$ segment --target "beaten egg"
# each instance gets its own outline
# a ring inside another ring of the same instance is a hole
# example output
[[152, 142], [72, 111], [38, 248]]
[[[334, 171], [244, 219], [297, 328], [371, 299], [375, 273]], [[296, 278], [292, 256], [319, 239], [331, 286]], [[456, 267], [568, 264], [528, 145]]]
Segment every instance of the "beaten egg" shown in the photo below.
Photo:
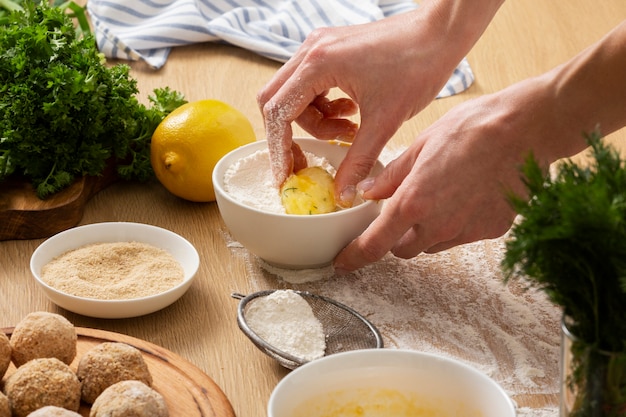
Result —
[[480, 410], [472, 409], [466, 404], [461, 401], [452, 401], [448, 398], [444, 399], [429, 398], [409, 391], [402, 391], [394, 389], [366, 388], [352, 388], [334, 391], [313, 397], [297, 406], [291, 416], [296, 417], [427, 417], [482, 417]]

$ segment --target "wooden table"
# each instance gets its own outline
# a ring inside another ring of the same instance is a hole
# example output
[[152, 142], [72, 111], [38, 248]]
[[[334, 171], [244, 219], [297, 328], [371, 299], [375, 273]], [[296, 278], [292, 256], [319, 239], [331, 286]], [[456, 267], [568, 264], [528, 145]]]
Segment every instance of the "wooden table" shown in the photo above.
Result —
[[[268, 398], [275, 385], [287, 372], [255, 348], [238, 329], [236, 322], [236, 301], [229, 295], [234, 292], [246, 293], [270, 287], [288, 287], [286, 283], [270, 275], [259, 273], [258, 263], [241, 249], [233, 248], [215, 203], [200, 204], [183, 201], [171, 195], [158, 184], [117, 183], [95, 196], [88, 204], [81, 224], [108, 221], [132, 221], [158, 225], [183, 235], [195, 245], [201, 255], [201, 264], [196, 281], [184, 297], [168, 308], [144, 317], [119, 320], [102, 320], [77, 315], [58, 308], [48, 300], [36, 286], [29, 271], [29, 260], [33, 251], [43, 240], [0, 241], [0, 327], [12, 326], [31, 311], [44, 310], [61, 313], [78, 326], [97, 328], [126, 334], [161, 346], [187, 359], [209, 375], [225, 392], [238, 416], [264, 417]], [[511, 0], [502, 7], [491, 26], [468, 56], [477, 80], [469, 90], [457, 96], [436, 101], [400, 129], [390, 144], [391, 149], [405, 146], [423, 129], [456, 104], [475, 96], [496, 91], [514, 82], [550, 69], [598, 39], [626, 16], [626, 2], [619, 0], [592, 1], [588, 0], [553, 1], [535, 0]], [[212, 44], [175, 48], [163, 70], [154, 71], [139, 63], [133, 63], [132, 75], [138, 80], [142, 101], [156, 87], [168, 86], [184, 93], [189, 101], [207, 98], [219, 99], [230, 103], [249, 117], [260, 139], [264, 136], [262, 120], [254, 96], [280, 65], [236, 47]], [[437, 278], [452, 301], [455, 296], [455, 283], [465, 275], [490, 275], [498, 279], [498, 251], [492, 248], [498, 241], [471, 245], [436, 256], [425, 256], [410, 263], [387, 262], [405, 268], [421, 268]], [[554, 407], [558, 400], [554, 389], [536, 393], [515, 395], [515, 382], [508, 387], [521, 407]], [[359, 286], [337, 289], [340, 284], [334, 279], [333, 290], [339, 298], [349, 301], [358, 299]], [[431, 343], [454, 357], [455, 349], [446, 349], [446, 326], [442, 326]], [[493, 350], [495, 365], [511, 361], [511, 351], [495, 346]], [[611, 135], [611, 139], [626, 150], [626, 129]], [[480, 252], [482, 269], [477, 274], [470, 261], [474, 250]], [[488, 345], [498, 345], [498, 336], [485, 330], [485, 340], [476, 342]], [[420, 344], [411, 345], [411, 338], [404, 342], [396, 337], [390, 340], [390, 345], [420, 348]], [[430, 286], [434, 304], [422, 306], [427, 310], [437, 305], [438, 289]], [[545, 325], [554, 330], [551, 341], [558, 339], [558, 322]], [[512, 339], [524, 337], [525, 328], [519, 328]], [[317, 282], [312, 288], [323, 292], [326, 284]], [[558, 355], [552, 345], [548, 351], [552, 358]], [[466, 315], [461, 308], [456, 317], [467, 319]], [[542, 369], [535, 369], [528, 375], [542, 374]], [[482, 291], [498, 287], [487, 285], [480, 287]], [[491, 375], [498, 380], [501, 375], [499, 370]], [[352, 278], [351, 285], [359, 280], [357, 276]], [[375, 324], [378, 315], [370, 314]], [[467, 282], [459, 287], [469, 289]], [[440, 271], [457, 271], [449, 274]]]

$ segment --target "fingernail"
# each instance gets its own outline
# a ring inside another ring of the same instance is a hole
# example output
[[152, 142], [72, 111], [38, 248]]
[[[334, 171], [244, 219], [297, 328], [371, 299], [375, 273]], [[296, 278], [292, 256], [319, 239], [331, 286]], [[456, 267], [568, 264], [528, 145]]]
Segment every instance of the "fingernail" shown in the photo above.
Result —
[[375, 179], [374, 177], [368, 177], [357, 184], [357, 189], [360, 195], [363, 196], [363, 194], [367, 192], [372, 189], [373, 185], [374, 185]]
[[339, 205], [343, 207], [350, 207], [352, 204], [357, 194], [355, 185], [351, 185], [344, 188], [343, 188], [339, 196]]
[[333, 266], [333, 270], [335, 275], [338, 276], [344, 276], [348, 274], [349, 272], [342, 264], [336, 263]]

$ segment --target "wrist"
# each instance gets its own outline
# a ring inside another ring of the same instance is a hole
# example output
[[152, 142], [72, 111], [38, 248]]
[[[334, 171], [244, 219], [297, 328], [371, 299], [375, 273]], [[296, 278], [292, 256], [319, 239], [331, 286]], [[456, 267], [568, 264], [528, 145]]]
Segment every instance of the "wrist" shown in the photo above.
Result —
[[626, 21], [624, 21], [602, 39], [589, 47], [564, 64], [546, 74], [554, 87], [554, 100], [562, 109], [559, 122], [562, 127], [572, 126], [576, 128], [579, 133], [584, 132], [589, 133], [597, 128], [605, 136], [626, 125]]
[[450, 57], [455, 66], [467, 54], [482, 35], [505, 0], [479, 0], [469, 1], [447, 0], [431, 0], [424, 3], [421, 7], [423, 14], [423, 24], [430, 26], [430, 30], [440, 41], [441, 47], [438, 54]]

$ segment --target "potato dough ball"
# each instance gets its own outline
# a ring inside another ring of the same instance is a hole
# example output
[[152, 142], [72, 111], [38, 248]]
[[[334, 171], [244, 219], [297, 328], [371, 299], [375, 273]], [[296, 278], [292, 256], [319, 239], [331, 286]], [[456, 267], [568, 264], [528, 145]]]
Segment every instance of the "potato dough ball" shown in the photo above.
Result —
[[69, 365], [76, 356], [77, 335], [74, 325], [61, 315], [47, 312], [33, 312], [24, 317], [16, 326], [10, 339], [13, 362], [17, 368], [34, 358], [56, 358]]
[[0, 392], [0, 417], [11, 417], [11, 411], [9, 402], [8, 398], [4, 394]]
[[164, 398], [157, 392], [140, 381], [128, 380], [116, 383], [107, 388], [95, 401], [92, 406], [90, 413], [90, 417], [168, 417], [169, 413]]
[[59, 407], [53, 406], [46, 406], [39, 409], [29, 414], [28, 417], [83, 417], [76, 412]]
[[9, 366], [11, 361], [11, 354], [12, 350], [9, 339], [4, 332], [0, 332], [0, 380], [1, 380]]
[[152, 386], [152, 377], [140, 351], [136, 348], [124, 343], [114, 342], [105, 342], [93, 347], [82, 356], [77, 369], [77, 375], [82, 384], [82, 399], [91, 405], [105, 389], [115, 383], [125, 380], [137, 380], [143, 382], [148, 386]]
[[20, 367], [6, 379], [4, 391], [8, 398], [14, 417], [25, 417], [30, 413], [45, 406], [54, 405], [74, 411], [78, 411], [80, 403], [81, 385], [75, 374], [68, 365], [56, 358], [38, 358], [30, 361]]
[[306, 215], [330, 213], [336, 210], [336, 204], [334, 196], [334, 177], [322, 167], [316, 166], [314, 167], [307, 167], [288, 177], [280, 189], [281, 201], [287, 214]]

